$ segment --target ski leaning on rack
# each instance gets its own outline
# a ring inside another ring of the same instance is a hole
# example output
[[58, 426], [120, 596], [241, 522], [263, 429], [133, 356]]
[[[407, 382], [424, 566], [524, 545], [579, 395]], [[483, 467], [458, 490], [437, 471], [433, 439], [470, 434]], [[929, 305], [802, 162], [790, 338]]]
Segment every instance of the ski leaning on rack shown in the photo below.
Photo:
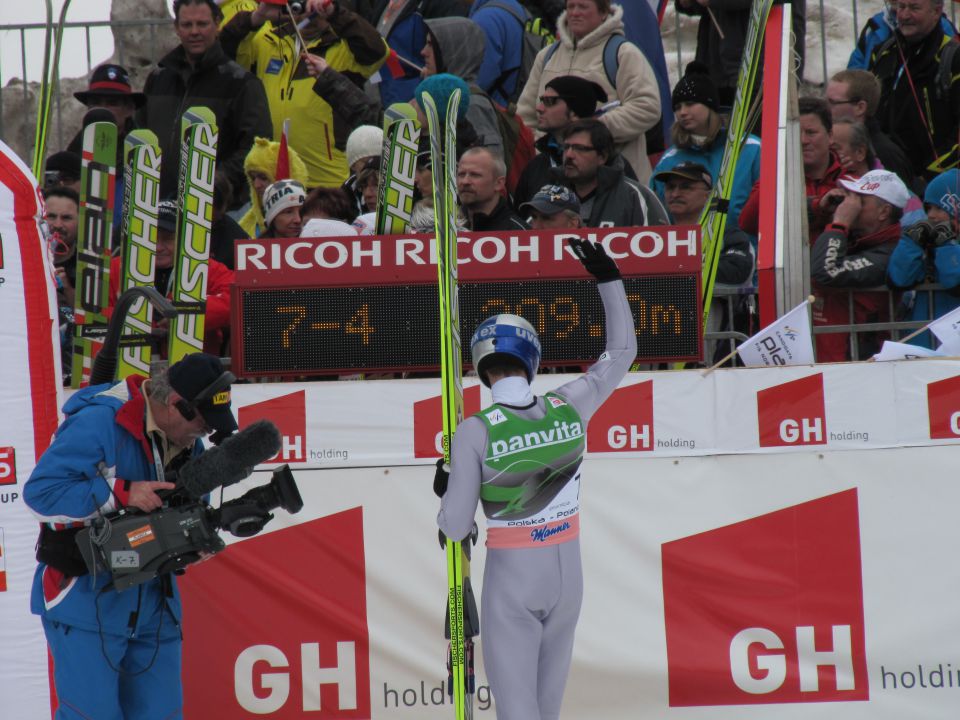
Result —
[[[462, 365], [457, 280], [457, 211], [455, 175], [456, 171], [456, 121], [461, 91], [455, 90], [449, 99], [442, 122], [434, 98], [424, 93], [424, 111], [427, 118], [432, 162], [433, 190], [438, 268], [438, 286], [440, 321], [442, 436], [444, 461], [449, 464], [452, 437], [463, 415]], [[471, 537], [458, 542], [445, 539], [448, 585], [445, 635], [450, 639], [448, 662], [448, 693], [452, 698], [456, 720], [465, 720], [473, 717], [473, 695], [475, 691], [473, 639], [480, 630], [470, 580], [470, 557]], [[443, 131], [444, 148], [440, 146]]]
[[[125, 187], [121, 225], [121, 276], [119, 286], [121, 292], [135, 286], [153, 286], [155, 273], [161, 153], [156, 135], [152, 131], [139, 129], [129, 133], [124, 140]], [[133, 302], [125, 318], [116, 373], [117, 380], [133, 374], [149, 376], [151, 356], [151, 305], [141, 296]]]
[[168, 343], [168, 360], [172, 364], [189, 353], [203, 351], [208, 268], [211, 239], [214, 182], [218, 137], [215, 114], [206, 107], [191, 107], [181, 117], [181, 138], [180, 169], [178, 190], [177, 253], [174, 264], [173, 303], [179, 314], [170, 321]]
[[719, 258], [721, 254], [735, 172], [741, 149], [749, 134], [751, 102], [758, 70], [762, 61], [762, 37], [774, 0], [753, 0], [738, 77], [736, 93], [728, 127], [726, 142], [719, 171], [711, 195], [701, 219], [703, 259], [702, 288], [703, 292], [702, 323], [706, 329]]
[[107, 321], [104, 313], [108, 302], [112, 228], [115, 194], [117, 126], [110, 122], [95, 122], [84, 130], [82, 146], [81, 187], [76, 250], [76, 270], [74, 312], [75, 325], [72, 360], [71, 387], [76, 388], [88, 385], [94, 357], [103, 345]]
[[415, 116], [409, 116], [414, 110], [408, 103], [397, 103], [389, 107], [384, 120], [384, 142], [381, 163], [380, 182], [376, 212], [375, 234], [398, 234], [406, 232], [412, 213], [418, 146], [421, 129]]

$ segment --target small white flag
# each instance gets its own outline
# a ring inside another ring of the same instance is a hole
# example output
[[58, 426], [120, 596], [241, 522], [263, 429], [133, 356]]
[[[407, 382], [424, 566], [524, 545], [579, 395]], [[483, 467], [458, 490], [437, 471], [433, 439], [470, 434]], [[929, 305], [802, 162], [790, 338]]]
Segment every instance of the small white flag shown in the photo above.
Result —
[[938, 350], [933, 350], [929, 348], [911, 344], [891, 341], [884, 341], [880, 351], [872, 357], [874, 361], [886, 361], [923, 358], [940, 356], [943, 354]]
[[951, 356], [960, 354], [960, 306], [928, 324], [927, 328], [943, 343], [939, 349], [939, 354]]
[[808, 310], [809, 301], [805, 301], [788, 313], [738, 346], [737, 351], [746, 366], [774, 366], [814, 364], [813, 342]]

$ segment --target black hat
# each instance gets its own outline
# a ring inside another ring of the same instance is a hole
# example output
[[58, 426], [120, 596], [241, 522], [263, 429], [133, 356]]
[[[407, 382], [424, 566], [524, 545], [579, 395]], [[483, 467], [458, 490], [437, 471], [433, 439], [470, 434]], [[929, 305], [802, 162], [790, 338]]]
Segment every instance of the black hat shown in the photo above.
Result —
[[674, 88], [672, 96], [672, 105], [675, 109], [681, 102], [694, 102], [702, 104], [718, 112], [719, 107], [718, 92], [714, 83], [709, 76], [709, 68], [703, 64], [695, 61], [688, 64], [684, 75]]
[[593, 117], [596, 113], [597, 103], [605, 103], [608, 98], [607, 94], [600, 85], [592, 81], [576, 76], [568, 75], [554, 78], [546, 83], [545, 87], [554, 90], [565, 102], [570, 110], [579, 118], [584, 119]]
[[712, 188], [713, 184], [711, 175], [708, 169], [702, 164], [690, 161], [684, 161], [666, 170], [656, 173], [653, 178], [657, 182], [665, 182], [672, 176], [705, 183], [708, 188]]
[[576, 194], [569, 188], [559, 185], [546, 185], [539, 190], [530, 201], [523, 203], [520, 207], [521, 212], [527, 209], [538, 211], [546, 215], [554, 215], [567, 209], [576, 213], [580, 213], [580, 201]]
[[93, 98], [101, 96], [125, 96], [132, 100], [135, 106], [139, 109], [144, 103], [147, 97], [142, 93], [132, 91], [128, 71], [122, 66], [114, 64], [103, 64], [94, 69], [86, 91], [74, 92], [74, 97], [84, 104], [89, 106]]
[[167, 374], [170, 387], [199, 412], [209, 427], [222, 434], [227, 435], [237, 430], [238, 426], [231, 409], [230, 384], [236, 379], [231, 373], [225, 372], [220, 359], [214, 355], [200, 352], [187, 355], [169, 367]]
[[69, 178], [75, 180], [80, 179], [82, 160], [78, 154], [68, 151], [61, 151], [51, 155], [47, 160], [45, 164], [45, 172], [51, 174], [57, 173], [60, 178]]
[[178, 209], [176, 201], [167, 199], [159, 201], [158, 206], [158, 229], [169, 232], [175, 232], [177, 223]]

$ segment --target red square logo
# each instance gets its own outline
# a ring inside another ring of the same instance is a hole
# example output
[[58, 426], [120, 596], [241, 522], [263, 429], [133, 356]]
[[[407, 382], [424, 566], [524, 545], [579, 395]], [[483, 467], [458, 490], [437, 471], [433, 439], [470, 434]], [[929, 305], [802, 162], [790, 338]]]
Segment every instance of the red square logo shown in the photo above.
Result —
[[238, 408], [238, 427], [242, 429], [264, 418], [274, 423], [279, 430], [282, 438], [281, 451], [267, 463], [289, 463], [306, 462], [306, 428], [305, 391], [301, 390], [297, 392]]
[[927, 393], [930, 433], [930, 439], [950, 439], [960, 437], [960, 375], [927, 384]]
[[267, 715], [274, 720], [300, 720], [306, 717], [322, 720], [370, 719], [370, 676], [362, 508], [357, 508], [260, 536], [230, 546], [213, 560], [191, 568], [180, 582], [184, 608], [184, 638], [183, 669], [186, 717], [233, 718]]
[[852, 489], [662, 545], [663, 582], [669, 680], [670, 706], [702, 706], [869, 700], [869, 690], [866, 660], [857, 490]]
[[[442, 428], [441, 395], [414, 402], [414, 456], [418, 458], [437, 458], [443, 456], [442, 441]], [[480, 385], [476, 385], [465, 388], [464, 393], [464, 419], [480, 411]]]
[[822, 373], [817, 374], [762, 390], [757, 393], [759, 443], [760, 447], [773, 447], [827, 444], [823, 380]]
[[0, 447], [0, 485], [12, 485], [17, 483], [15, 457], [15, 448], [11, 446], [6, 447]]
[[591, 452], [608, 452], [651, 451], [654, 447], [653, 396], [653, 380], [647, 380], [615, 391], [594, 414], [588, 426], [587, 437], [587, 449]]

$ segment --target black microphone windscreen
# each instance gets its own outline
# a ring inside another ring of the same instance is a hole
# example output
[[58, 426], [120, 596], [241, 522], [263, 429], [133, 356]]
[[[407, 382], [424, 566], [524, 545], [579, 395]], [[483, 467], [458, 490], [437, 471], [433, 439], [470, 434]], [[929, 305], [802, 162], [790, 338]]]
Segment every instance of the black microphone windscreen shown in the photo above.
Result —
[[255, 466], [275, 456], [280, 451], [282, 442], [280, 432], [274, 424], [267, 420], [260, 420], [224, 440], [219, 446], [213, 447], [184, 464], [178, 473], [177, 486], [194, 499], [199, 499], [219, 487], [231, 485], [249, 476]]

